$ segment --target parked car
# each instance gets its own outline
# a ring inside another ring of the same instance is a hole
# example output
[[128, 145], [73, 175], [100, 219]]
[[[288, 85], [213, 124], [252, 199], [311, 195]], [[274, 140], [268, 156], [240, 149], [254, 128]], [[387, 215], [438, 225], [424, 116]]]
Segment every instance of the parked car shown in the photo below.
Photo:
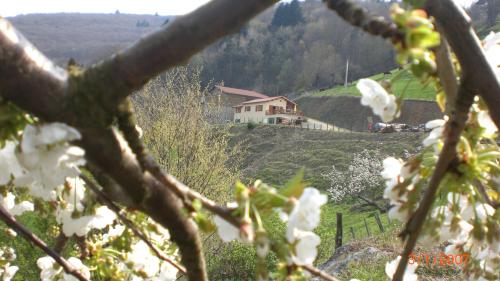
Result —
[[372, 131], [375, 132], [380, 132], [380, 131], [388, 126], [388, 124], [384, 123], [375, 123], [372, 128], [373, 128]]

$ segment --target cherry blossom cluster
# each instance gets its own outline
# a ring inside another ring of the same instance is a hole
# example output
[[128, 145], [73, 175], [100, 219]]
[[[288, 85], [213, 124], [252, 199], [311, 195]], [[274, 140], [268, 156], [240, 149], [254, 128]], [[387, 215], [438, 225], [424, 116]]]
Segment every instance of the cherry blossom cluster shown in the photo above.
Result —
[[[500, 252], [500, 230], [498, 226], [498, 210], [492, 206], [490, 202], [497, 199], [498, 189], [494, 187], [500, 178], [500, 172], [498, 168], [500, 161], [500, 153], [495, 140], [498, 130], [490, 118], [488, 112], [481, 108], [481, 100], [477, 99], [470, 112], [466, 128], [458, 145], [458, 164], [455, 172], [446, 177], [441, 185], [440, 196], [447, 199], [442, 202], [437, 202], [424, 226], [423, 233], [419, 239], [421, 243], [428, 245], [444, 243], [448, 244], [445, 250], [445, 254], [467, 254], [471, 260], [462, 268], [471, 280], [492, 280], [499, 270]], [[389, 212], [389, 217], [406, 222], [417, 206], [419, 195], [433, 168], [443, 144], [445, 125], [445, 120], [432, 120], [425, 125], [432, 130], [423, 141], [425, 148], [424, 153], [417, 157], [411, 158], [405, 163], [401, 159], [390, 158], [384, 159], [384, 168], [382, 175], [386, 181], [386, 189], [383, 196], [390, 200], [392, 207]]]
[[19, 268], [17, 266], [10, 264], [16, 259], [16, 255], [15, 250], [9, 247], [3, 247], [1, 248], [0, 249], [0, 280], [4, 281], [8, 281], [12, 280]]
[[[81, 237], [87, 240], [79, 249], [91, 253], [84, 259], [69, 257], [66, 262], [90, 280], [90, 274], [115, 280], [151, 280], [168, 281], [176, 279], [178, 271], [173, 265], [158, 258], [146, 243], [133, 235], [130, 229], [118, 223], [116, 214], [107, 207], [98, 204], [94, 195], [87, 190], [83, 180], [78, 177], [81, 171], [79, 167], [85, 164], [83, 150], [69, 143], [82, 137], [78, 131], [62, 123], [51, 123], [47, 124], [29, 124], [19, 133], [18, 140], [7, 140], [0, 149], [0, 205], [11, 214], [17, 217], [27, 211], [36, 211], [34, 201], [39, 205], [45, 205], [45, 209], [51, 210], [56, 222], [59, 224], [61, 232], [67, 237]], [[132, 219], [143, 232], [149, 234], [150, 241], [173, 260], [177, 258], [176, 248], [170, 243], [168, 231], [146, 217], [136, 214], [131, 215]], [[75, 277], [65, 272], [61, 266], [47, 255], [37, 261], [41, 280], [74, 281]], [[12, 248], [1, 251], [1, 280], [11, 280], [18, 268], [9, 264], [16, 258]], [[17, 233], [10, 231], [13, 236]]]
[[362, 152], [354, 154], [353, 158], [349, 165], [345, 171], [339, 171], [333, 164], [332, 169], [322, 175], [331, 183], [328, 189], [331, 200], [335, 202], [341, 202], [347, 195], [354, 196], [362, 193], [367, 190], [376, 188], [382, 185], [382, 179], [380, 175], [380, 171], [382, 167], [382, 156], [378, 150], [369, 151], [364, 149]]
[[[305, 280], [305, 274], [300, 266], [312, 265], [317, 255], [317, 248], [320, 243], [320, 237], [313, 232], [320, 222], [320, 212], [321, 206], [327, 203], [327, 196], [320, 193], [317, 189], [310, 187], [305, 188], [301, 181], [296, 180], [287, 187], [279, 190], [257, 181], [252, 187], [246, 187], [242, 183], [237, 184], [237, 201], [227, 205], [242, 223], [239, 228], [216, 215], [214, 221], [219, 235], [224, 242], [236, 240], [246, 243], [251, 243], [255, 245], [258, 258], [263, 260], [270, 251], [272, 245], [280, 260], [277, 271], [274, 275], [280, 280], [286, 280], [292, 276], [298, 280]], [[271, 242], [261, 216], [277, 213], [282, 221], [286, 223], [286, 232], [283, 240]], [[258, 268], [257, 280], [268, 280], [268, 273], [266, 268]], [[275, 247], [284, 250], [276, 251]]]

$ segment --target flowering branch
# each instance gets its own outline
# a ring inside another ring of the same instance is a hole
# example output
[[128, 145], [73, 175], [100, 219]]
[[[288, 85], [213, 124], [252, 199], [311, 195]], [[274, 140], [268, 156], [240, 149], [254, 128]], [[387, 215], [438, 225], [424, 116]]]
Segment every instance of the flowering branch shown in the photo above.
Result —
[[[488, 107], [492, 119], [498, 128], [500, 128], [500, 112], [497, 107], [500, 103], [500, 84], [491, 66], [488, 62], [485, 56], [480, 42], [472, 27], [472, 23], [469, 17], [456, 1], [450, 0], [443, 0], [439, 1], [427, 1], [425, 8], [430, 15], [434, 16], [440, 27], [442, 28], [447, 40], [460, 63], [463, 75], [469, 79], [470, 89], [483, 98]], [[476, 70], [481, 69], [481, 71]]]
[[[446, 139], [434, 172], [428, 187], [420, 203], [419, 207], [413, 215], [402, 234], [403, 237], [408, 236], [404, 250], [393, 280], [400, 281], [403, 277], [410, 253], [415, 245], [419, 234], [429, 211], [434, 201], [434, 198], [440, 182], [449, 168], [452, 161], [456, 159], [456, 145], [466, 122], [469, 109], [472, 104], [475, 94], [480, 94], [487, 105], [492, 118], [496, 125], [500, 128], [500, 113], [496, 108], [500, 102], [500, 90], [499, 83], [491, 66], [487, 61], [478, 38], [472, 28], [470, 19], [455, 1], [447, 0], [441, 1], [427, 1], [426, 8], [430, 14], [434, 16], [444, 31], [447, 38], [461, 65], [463, 74], [452, 117], [448, 124], [445, 133]], [[477, 69], [485, 69], [479, 73]]]
[[[45, 121], [59, 121], [64, 122], [78, 129], [82, 135], [82, 140], [77, 143], [84, 149], [88, 162], [97, 167], [116, 182], [125, 198], [134, 206], [140, 209], [171, 231], [173, 241], [179, 245], [183, 263], [189, 268], [188, 276], [190, 280], [207, 280], [204, 258], [201, 252], [201, 244], [196, 227], [191, 220], [186, 219], [182, 211], [183, 203], [166, 187], [175, 187], [191, 198], [199, 197], [196, 193], [192, 193], [183, 185], [169, 175], [158, 177], [162, 183], [144, 172], [136, 156], [130, 153], [129, 144], [121, 138], [119, 133], [109, 129], [124, 99], [155, 75], [172, 67], [183, 63], [191, 56], [219, 38], [234, 32], [247, 21], [277, 1], [271, 0], [238, 1], [230, 0], [214, 0], [188, 15], [179, 18], [159, 31], [150, 35], [124, 51], [113, 56], [109, 59], [86, 70], [70, 67], [70, 71], [59, 68], [44, 56], [15, 29], [7, 20], [0, 18], [0, 92], [2, 97]], [[229, 220], [228, 212], [211, 201], [198, 198], [207, 209], [217, 212], [221, 216]], [[232, 11], [223, 17], [219, 16], [221, 11]], [[120, 197], [112, 198], [120, 201]]]
[[50, 249], [46, 243], [34, 234], [24, 226], [17, 222], [17, 220], [8, 212], [5, 209], [1, 204], [0, 206], [0, 219], [4, 221], [8, 226], [25, 237], [26, 240], [33, 242], [36, 246], [42, 250], [51, 257], [59, 264], [62, 266], [65, 272], [72, 275], [76, 278], [81, 281], [91, 281], [83, 276], [80, 271], [77, 270], [72, 266], [54, 250]]
[[140, 239], [145, 242], [148, 247], [154, 252], [157, 257], [169, 263], [176, 268], [181, 272], [185, 274], [187, 270], [182, 266], [165, 255], [155, 246], [151, 242], [134, 224], [133, 222], [123, 215], [121, 209], [105, 194], [98, 188], [94, 182], [84, 175], [79, 175], [85, 182], [88, 187], [96, 194], [99, 201], [115, 212], [118, 217], [127, 227], [131, 229], [134, 234]]
[[176, 194], [181, 198], [185, 198], [191, 200], [199, 200], [204, 208], [226, 220], [228, 222], [237, 227], [240, 227], [240, 221], [231, 215], [230, 209], [220, 206], [213, 201], [205, 197], [199, 193], [191, 189], [181, 182], [176, 179], [173, 175], [166, 173], [162, 172], [161, 169], [151, 157], [146, 160], [146, 168], [156, 179], [169, 188]]
[[389, 22], [382, 17], [378, 17], [371, 14], [364, 8], [356, 4], [350, 0], [323, 0], [329, 9], [336, 11], [339, 16], [349, 23], [362, 29], [366, 32], [373, 35], [382, 37], [386, 39], [390, 39], [395, 43], [403, 41], [404, 35], [399, 31], [394, 23]]
[[435, 196], [441, 181], [449, 169], [456, 158], [456, 147], [466, 123], [469, 109], [473, 102], [474, 95], [469, 89], [469, 81], [464, 78], [459, 89], [453, 114], [450, 120], [447, 122], [444, 134], [446, 136], [444, 144], [427, 189], [424, 194], [419, 204], [418, 208], [413, 214], [407, 223], [405, 228], [400, 235], [404, 239], [408, 237], [398, 266], [393, 278], [394, 281], [401, 281], [403, 277], [410, 255], [417, 241], [420, 232], [435, 199]]

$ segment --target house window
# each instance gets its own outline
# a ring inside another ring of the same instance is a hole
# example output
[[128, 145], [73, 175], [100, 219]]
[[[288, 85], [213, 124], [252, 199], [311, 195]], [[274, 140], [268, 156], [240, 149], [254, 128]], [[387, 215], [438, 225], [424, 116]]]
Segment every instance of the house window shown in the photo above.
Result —
[[236, 107], [236, 113], [241, 113], [241, 107]]
[[251, 111], [251, 106], [245, 106], [245, 112]]
[[256, 107], [256, 111], [262, 111], [263, 109], [263, 105], [257, 105]]
[[267, 123], [270, 124], [274, 124], [275, 122], [275, 118], [268, 118], [268, 119]]

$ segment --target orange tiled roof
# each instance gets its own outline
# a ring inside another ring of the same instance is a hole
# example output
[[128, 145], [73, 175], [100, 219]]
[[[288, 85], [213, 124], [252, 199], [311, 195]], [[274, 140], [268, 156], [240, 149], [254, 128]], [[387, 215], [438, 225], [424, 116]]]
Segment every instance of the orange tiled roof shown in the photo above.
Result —
[[251, 97], [257, 98], [261, 99], [268, 98], [268, 96], [254, 91], [241, 89], [234, 88], [221, 86], [215, 86], [219, 89], [224, 93], [237, 95]]

